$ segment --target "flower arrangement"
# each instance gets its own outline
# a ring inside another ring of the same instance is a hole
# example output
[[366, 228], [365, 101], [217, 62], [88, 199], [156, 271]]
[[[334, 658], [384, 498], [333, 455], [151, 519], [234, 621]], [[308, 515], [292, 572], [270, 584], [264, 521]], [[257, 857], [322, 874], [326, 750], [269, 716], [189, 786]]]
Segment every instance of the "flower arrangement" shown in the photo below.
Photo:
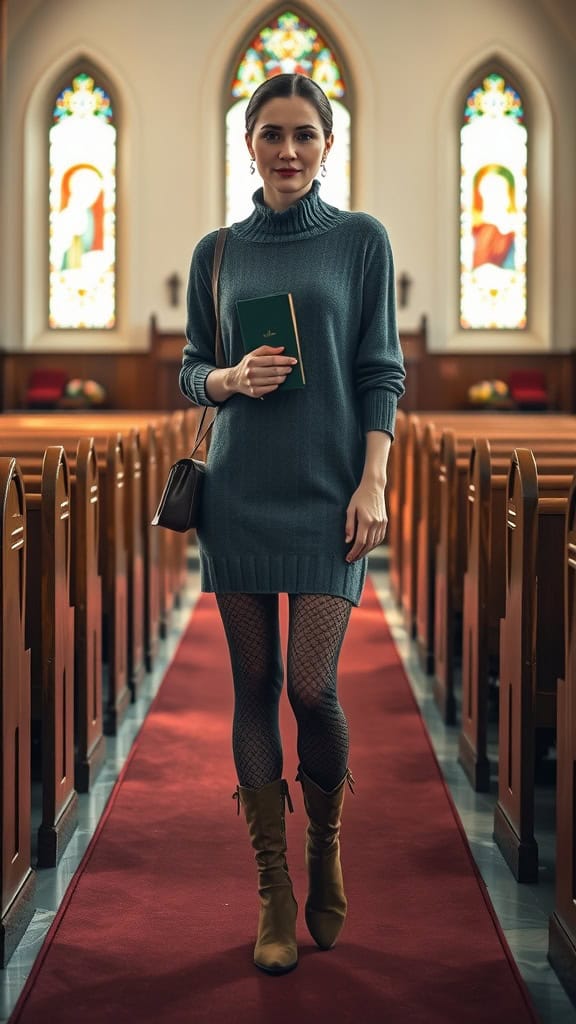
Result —
[[509, 389], [507, 383], [498, 379], [492, 380], [483, 380], [471, 385], [468, 390], [468, 397], [471, 404], [481, 406], [488, 406], [492, 404], [497, 404], [501, 401], [509, 398]]
[[68, 399], [75, 400], [80, 403], [92, 406], [102, 405], [106, 398], [106, 392], [104, 387], [98, 382], [92, 379], [71, 378], [67, 382], [64, 389], [64, 397]]

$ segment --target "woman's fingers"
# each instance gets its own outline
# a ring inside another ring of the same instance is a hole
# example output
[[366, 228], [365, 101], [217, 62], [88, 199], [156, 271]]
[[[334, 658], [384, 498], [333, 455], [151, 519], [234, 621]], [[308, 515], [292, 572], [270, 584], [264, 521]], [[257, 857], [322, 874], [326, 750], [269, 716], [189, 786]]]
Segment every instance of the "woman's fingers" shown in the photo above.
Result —
[[266, 345], [261, 348], [247, 355], [244, 360], [243, 377], [246, 389], [246, 393], [254, 397], [262, 397], [267, 393], [277, 389], [284, 381], [291, 372], [297, 360], [292, 357], [272, 354], [278, 350], [270, 350]]
[[353, 545], [346, 557], [346, 561], [351, 563], [365, 557], [369, 552], [382, 543], [386, 532], [387, 518], [384, 522], [363, 523], [359, 522], [357, 527]]

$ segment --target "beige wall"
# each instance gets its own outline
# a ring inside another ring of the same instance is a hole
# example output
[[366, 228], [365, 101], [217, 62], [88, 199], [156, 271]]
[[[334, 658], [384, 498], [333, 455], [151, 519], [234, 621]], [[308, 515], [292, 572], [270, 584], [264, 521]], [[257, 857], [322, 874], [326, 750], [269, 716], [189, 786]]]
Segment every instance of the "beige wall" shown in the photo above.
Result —
[[[37, 320], [23, 317], [24, 306], [42, 310], [41, 273], [43, 247], [32, 229], [44, 201], [34, 162], [40, 160], [47, 85], [75, 54], [85, 52], [98, 61], [117, 89], [125, 143], [121, 153], [120, 184], [131, 200], [120, 235], [122, 304], [118, 336], [111, 346], [145, 346], [148, 316], [156, 311], [162, 326], [181, 326], [184, 312], [168, 307], [164, 279], [176, 269], [185, 279], [192, 247], [200, 235], [220, 223], [223, 214], [222, 121], [223, 94], [236, 49], [271, 5], [233, 0], [205, 3], [183, 0], [8, 0], [9, 39], [3, 139], [1, 342], [5, 348], [21, 348], [36, 330]], [[550, 252], [531, 252], [533, 275], [552, 267], [548, 304], [554, 315], [545, 343], [564, 350], [574, 343], [576, 254], [576, 130], [576, 51], [555, 13], [571, 18], [562, 0], [485, 0], [481, 7], [473, 0], [341, 0], [337, 3], [319, 0], [303, 9], [314, 13], [339, 46], [352, 84], [355, 108], [354, 205], [379, 217], [389, 228], [398, 268], [413, 277], [410, 307], [399, 314], [402, 327], [416, 326], [422, 313], [428, 315], [433, 348], [446, 346], [453, 326], [445, 298], [455, 286], [454, 268], [445, 257], [458, 219], [452, 188], [457, 176], [457, 159], [445, 164], [456, 137], [447, 138], [456, 100], [479, 55], [499, 54], [525, 83], [527, 96], [539, 109], [537, 124], [548, 126], [553, 153], [552, 182], [543, 173], [540, 189], [534, 181], [532, 207], [550, 211]]]

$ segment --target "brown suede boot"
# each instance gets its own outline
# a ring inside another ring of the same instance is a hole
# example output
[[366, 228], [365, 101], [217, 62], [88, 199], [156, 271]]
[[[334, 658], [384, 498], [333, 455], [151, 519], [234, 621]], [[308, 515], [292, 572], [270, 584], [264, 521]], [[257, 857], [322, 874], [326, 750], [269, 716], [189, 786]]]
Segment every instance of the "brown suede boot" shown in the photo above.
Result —
[[256, 966], [270, 974], [282, 974], [294, 969], [298, 962], [298, 955], [295, 930], [297, 909], [286, 860], [285, 803], [293, 810], [286, 780], [281, 779], [256, 789], [238, 786], [234, 796], [238, 801], [238, 814], [242, 803], [245, 813], [259, 874], [260, 909], [257, 939], [254, 951], [254, 962]]
[[311, 935], [321, 949], [328, 950], [334, 945], [344, 924], [347, 910], [347, 900], [344, 892], [339, 839], [343, 803], [346, 782], [353, 793], [354, 780], [349, 770], [339, 785], [332, 792], [326, 792], [318, 786], [299, 768], [296, 778], [302, 785], [305, 806], [309, 819], [306, 848], [306, 861], [308, 870], [309, 888], [305, 911], [306, 922]]

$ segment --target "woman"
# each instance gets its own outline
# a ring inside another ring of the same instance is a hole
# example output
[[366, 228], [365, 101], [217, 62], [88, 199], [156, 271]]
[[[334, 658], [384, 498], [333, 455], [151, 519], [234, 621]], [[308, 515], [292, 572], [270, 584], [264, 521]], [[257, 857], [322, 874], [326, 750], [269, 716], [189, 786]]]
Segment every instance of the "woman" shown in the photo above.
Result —
[[[228, 643], [234, 682], [233, 752], [239, 782], [235, 796], [245, 813], [259, 871], [260, 914], [254, 960], [259, 968], [275, 975], [297, 966], [295, 929], [297, 907], [286, 862], [284, 803], [291, 804], [283, 768], [277, 709], [284, 678], [278, 623], [278, 593], [288, 593], [287, 690], [298, 728], [299, 778], [309, 819], [306, 854], [309, 880], [305, 922], [320, 948], [332, 948], [343, 925], [347, 907], [339, 855], [339, 832], [345, 785], [350, 781], [348, 728], [336, 689], [337, 662], [352, 606], [360, 604], [368, 552], [383, 541], [387, 522], [384, 489], [397, 400], [403, 392], [404, 371], [396, 324], [392, 257], [385, 228], [370, 215], [341, 211], [321, 201], [316, 174], [324, 169], [333, 142], [331, 105], [320, 88], [306, 76], [282, 74], [266, 81], [254, 92], [246, 111], [246, 145], [264, 183], [254, 196], [254, 212], [229, 230], [219, 282], [219, 306], [227, 368], [214, 369], [215, 317], [210, 289], [216, 231], [201, 239], [194, 252], [189, 279], [187, 339], [179, 381], [182, 392], [198, 405], [218, 405], [203, 496], [205, 513], [198, 531], [203, 591], [215, 592]], [[293, 294], [306, 387], [281, 391], [295, 361], [280, 348], [262, 345], [245, 355], [235, 301], [289, 291]]]

